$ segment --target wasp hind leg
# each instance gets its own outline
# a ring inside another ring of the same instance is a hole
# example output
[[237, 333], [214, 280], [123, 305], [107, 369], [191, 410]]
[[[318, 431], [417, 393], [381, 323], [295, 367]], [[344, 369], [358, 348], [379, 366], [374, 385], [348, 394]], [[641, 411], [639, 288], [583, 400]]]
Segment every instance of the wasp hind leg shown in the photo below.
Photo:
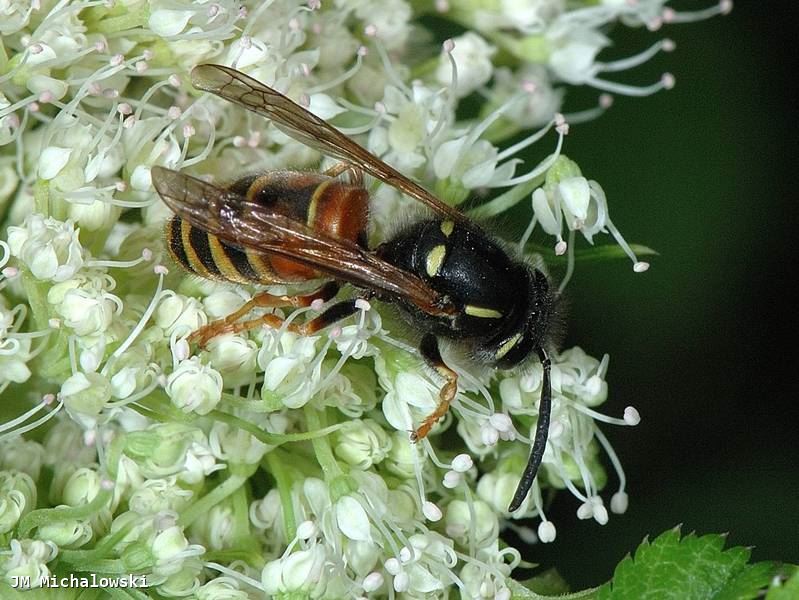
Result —
[[457, 392], [457, 384], [458, 376], [456, 372], [446, 365], [441, 356], [436, 337], [428, 333], [422, 339], [420, 346], [420, 353], [427, 363], [446, 381], [439, 394], [439, 403], [434, 412], [427, 416], [419, 427], [411, 433], [411, 441], [415, 442], [426, 437], [434, 425], [445, 415]]
[[[316, 300], [327, 301], [336, 296], [340, 286], [334, 282], [330, 282], [318, 290], [310, 294], [297, 296], [278, 296], [264, 292], [253, 297], [240, 308], [226, 317], [212, 322], [193, 332], [189, 337], [189, 341], [204, 348], [212, 338], [228, 333], [241, 333], [264, 325], [275, 328], [279, 327], [283, 324], [284, 320], [276, 315], [268, 314], [246, 321], [239, 320], [255, 308], [291, 306], [297, 308], [310, 306]], [[289, 330], [299, 333], [303, 333], [302, 329], [307, 326], [291, 324]], [[320, 317], [339, 305], [335, 304], [326, 311]]]
[[363, 171], [355, 165], [349, 162], [340, 162], [335, 164], [325, 171], [324, 170], [324, 175], [335, 178], [338, 178], [345, 173], [350, 184], [357, 187], [363, 187], [364, 180], [363, 177]]

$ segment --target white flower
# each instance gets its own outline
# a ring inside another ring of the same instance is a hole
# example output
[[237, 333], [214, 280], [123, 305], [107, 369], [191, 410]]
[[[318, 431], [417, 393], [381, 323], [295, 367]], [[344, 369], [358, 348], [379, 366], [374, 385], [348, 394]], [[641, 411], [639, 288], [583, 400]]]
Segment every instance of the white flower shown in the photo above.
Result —
[[564, 89], [554, 89], [548, 70], [544, 66], [535, 64], [526, 64], [514, 73], [506, 68], [500, 68], [495, 71], [496, 84], [493, 88], [499, 102], [516, 95], [519, 89], [525, 90], [525, 94], [511, 103], [505, 113], [506, 117], [522, 127], [528, 128], [541, 127], [550, 121], [556, 113], [560, 112], [564, 93]]
[[28, 216], [22, 226], [12, 226], [8, 228], [8, 244], [12, 254], [29, 268], [35, 278], [57, 282], [62, 282], [74, 276], [84, 263], [83, 251], [78, 238], [79, 230], [75, 229], [71, 221], [61, 222], [55, 219], [35, 213]]
[[[520, 480], [520, 473], [516, 473], [492, 471], [484, 474], [479, 480], [477, 484], [477, 493], [480, 498], [494, 509], [497, 513], [507, 513], [507, 509], [514, 495]], [[531, 510], [532, 502], [532, 498], [529, 494], [523, 502], [519, 509], [511, 516], [519, 514], [526, 514]]]
[[[257, 464], [270, 448], [265, 444], [243, 429], [237, 427], [233, 427], [221, 422], [216, 422], [212, 427], [209, 437], [209, 444], [214, 456], [220, 460], [241, 464]], [[272, 419], [273, 423], [278, 419]]]
[[87, 467], [83, 467], [78, 469], [70, 476], [65, 485], [62, 494], [62, 499], [64, 503], [70, 506], [79, 506], [87, 504], [98, 494], [101, 488], [101, 477], [97, 471]]
[[283, 558], [269, 562], [264, 566], [261, 577], [261, 583], [266, 594], [275, 595], [280, 593], [304, 591], [308, 592], [316, 586], [325, 575], [324, 566], [327, 558], [324, 546], [316, 544], [305, 550], [301, 550], [294, 552]]
[[387, 128], [382, 124], [371, 129], [368, 140], [369, 149], [400, 170], [406, 172], [414, 171], [426, 162], [425, 147], [429, 134], [442, 124], [451, 122], [454, 118], [451, 113], [452, 107], [438, 94], [432, 89], [417, 81], [407, 90], [402, 90], [392, 85], [386, 85], [381, 104], [387, 115], [393, 116]]
[[289, 408], [298, 408], [308, 403], [316, 385], [321, 379], [321, 361], [317, 360], [318, 354], [317, 346], [320, 336], [301, 337], [284, 331], [277, 340], [267, 341], [258, 353], [257, 363], [264, 371], [264, 381], [262, 391], [262, 398], [277, 397], [280, 403]]
[[177, 512], [188, 504], [193, 495], [192, 491], [181, 488], [177, 483], [177, 479], [173, 476], [167, 478], [149, 479], [145, 481], [131, 493], [128, 503], [131, 510], [143, 515], [153, 515], [167, 511]]
[[251, 597], [246, 591], [239, 589], [239, 584], [237, 580], [230, 577], [221, 576], [206, 583], [195, 592], [197, 600], [215, 600], [219, 599], [230, 600], [247, 600]]
[[278, 489], [272, 488], [262, 499], [254, 501], [250, 506], [249, 516], [252, 523], [259, 529], [268, 530], [279, 526], [281, 522], [280, 520], [282, 509]]
[[24, 539], [23, 540], [11, 539], [7, 550], [0, 550], [0, 572], [8, 579], [15, 577], [30, 578], [32, 586], [38, 587], [41, 580], [47, 579], [51, 575], [46, 563], [54, 560], [58, 553], [58, 547], [50, 541], [44, 541]]
[[[454, 47], [449, 54], [456, 64], [457, 72], [457, 88], [450, 91], [457, 97], [465, 97], [487, 82], [492, 77], [493, 67], [491, 60], [497, 49], [488, 44], [481, 36], [472, 32], [467, 32], [462, 35], [453, 39]], [[453, 83], [453, 69], [449, 57], [445, 51], [440, 58], [436, 73], [437, 82], [450, 87]]]
[[461, 500], [454, 500], [446, 507], [445, 528], [448, 536], [461, 545], [466, 545], [470, 542], [481, 548], [496, 541], [499, 531], [499, 525], [495, 508], [480, 500], [475, 500], [469, 503]]
[[11, 337], [4, 339], [0, 335], [0, 392], [4, 390], [10, 383], [24, 383], [31, 377], [32, 373], [27, 364], [32, 359], [31, 345], [33, 340], [24, 338], [19, 339]]
[[64, 295], [63, 299], [55, 309], [64, 319], [64, 324], [74, 329], [75, 333], [80, 336], [96, 336], [106, 331], [112, 323], [113, 317], [121, 312], [122, 302], [118, 297], [103, 290], [92, 287], [84, 287], [80, 289], [70, 289]]
[[0, 3], [0, 33], [4, 35], [10, 35], [17, 32], [27, 26], [31, 15], [39, 4], [33, 0], [28, 1], [22, 0], [2, 0]]
[[236, 335], [228, 334], [215, 337], [208, 343], [207, 348], [209, 352], [208, 358], [210, 365], [216, 369], [222, 376], [226, 386], [231, 387], [245, 384], [252, 380], [258, 351], [256, 344], [252, 341]]
[[498, 155], [498, 150], [486, 140], [479, 140], [472, 144], [466, 135], [443, 143], [437, 148], [433, 160], [433, 168], [436, 175], [439, 179], [450, 179], [460, 182], [466, 189], [473, 189], [487, 185], [492, 179], [497, 165]]
[[186, 335], [194, 331], [208, 322], [207, 317], [203, 311], [201, 303], [194, 299], [176, 294], [168, 297], [159, 304], [155, 314], [155, 323], [163, 329], [166, 335], [170, 335], [174, 332], [180, 335]]
[[182, 529], [176, 525], [172, 525], [156, 533], [148, 540], [153, 559], [153, 575], [163, 577], [179, 573], [186, 559], [204, 553], [204, 547], [194, 544], [189, 544]]
[[414, 477], [415, 473], [414, 467], [416, 463], [416, 451], [414, 446], [410, 441], [408, 434], [406, 430], [396, 430], [391, 436], [391, 443], [384, 463], [386, 467], [391, 473], [404, 479]]
[[337, 456], [353, 467], [363, 470], [367, 470], [384, 459], [392, 448], [392, 441], [384, 429], [371, 419], [361, 421], [357, 420], [348, 422], [337, 434], [337, 441], [334, 448]]
[[389, 49], [394, 49], [403, 45], [410, 33], [411, 6], [403, 0], [364, 0], [358, 3], [355, 12], [356, 16], [364, 22], [367, 34], [376, 37]]
[[413, 425], [434, 411], [436, 407], [436, 401], [430, 383], [418, 374], [411, 372], [402, 372], [397, 375], [392, 387], [387, 393], [382, 404], [382, 408], [384, 415], [391, 426], [400, 431], [408, 431], [413, 429]]
[[464, 585], [461, 596], [470, 600], [481, 600], [485, 598], [493, 598], [497, 600], [509, 600], [511, 596], [509, 589], [505, 584], [505, 580], [520, 561], [518, 551], [509, 547], [499, 551], [498, 543], [495, 542], [480, 549], [478, 555], [480, 559], [466, 562], [460, 571], [459, 575]]
[[610, 220], [605, 193], [597, 182], [584, 178], [576, 164], [565, 156], [560, 156], [547, 175], [547, 180], [544, 186], [536, 189], [532, 196], [532, 204], [536, 218], [544, 231], [557, 237], [556, 253], [562, 254], [567, 248], [562, 236], [564, 225], [568, 231], [579, 231], [589, 243], [593, 243], [593, 237], [598, 233], [610, 233], [631, 260], [635, 271], [640, 272], [647, 270], [649, 264], [639, 260], [625, 240], [621, 233]]
[[336, 502], [335, 508], [336, 520], [338, 527], [342, 534], [351, 540], [356, 541], [372, 541], [371, 529], [366, 511], [356, 499], [350, 496], [344, 496]]
[[46, 450], [39, 442], [15, 436], [5, 436], [0, 439], [0, 469], [12, 470], [27, 474], [34, 480], [38, 480], [40, 475], [42, 465], [45, 460]]
[[221, 399], [221, 395], [223, 383], [222, 378], [218, 371], [207, 365], [203, 365], [198, 357], [192, 357], [180, 362], [173, 372], [169, 375], [165, 389], [173, 404], [185, 412], [195, 412], [200, 415], [204, 415], [214, 409]]
[[73, 519], [68, 519], [61, 521], [54, 521], [41, 525], [37, 531], [37, 535], [57, 544], [59, 548], [65, 548], [74, 549], [86, 545], [94, 536], [94, 532], [91, 524], [87, 521], [81, 521]]
[[0, 471], [0, 535], [5, 535], [12, 531], [18, 523], [20, 518], [36, 507], [37, 492], [35, 483], [31, 477], [25, 473], [9, 471]]
[[514, 27], [524, 32], [541, 31], [564, 11], [565, 0], [501, 0], [501, 9], [505, 22], [509, 26]]
[[101, 374], [92, 372], [85, 373], [79, 372], [65, 380], [61, 387], [60, 395], [70, 416], [88, 428], [94, 425], [99, 415], [111, 397], [111, 387], [108, 379]]
[[591, 79], [599, 72], [600, 68], [596, 61], [597, 54], [610, 43], [607, 37], [595, 30], [586, 28], [574, 29], [553, 27], [548, 34], [553, 40], [554, 48], [549, 55], [549, 65], [557, 77], [568, 83], [575, 84], [581, 84]]

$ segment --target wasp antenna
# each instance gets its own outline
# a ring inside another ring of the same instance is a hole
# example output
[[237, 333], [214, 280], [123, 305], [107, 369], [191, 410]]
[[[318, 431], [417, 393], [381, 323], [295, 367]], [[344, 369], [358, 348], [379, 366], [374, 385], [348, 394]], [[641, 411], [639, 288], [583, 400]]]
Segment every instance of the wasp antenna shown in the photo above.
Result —
[[550, 421], [551, 407], [551, 383], [550, 378], [551, 362], [545, 350], [539, 346], [537, 352], [543, 368], [543, 377], [538, 419], [532, 450], [518, 487], [508, 508], [509, 512], [513, 512], [518, 509], [526, 497], [532, 486], [543, 457], [547, 441]]

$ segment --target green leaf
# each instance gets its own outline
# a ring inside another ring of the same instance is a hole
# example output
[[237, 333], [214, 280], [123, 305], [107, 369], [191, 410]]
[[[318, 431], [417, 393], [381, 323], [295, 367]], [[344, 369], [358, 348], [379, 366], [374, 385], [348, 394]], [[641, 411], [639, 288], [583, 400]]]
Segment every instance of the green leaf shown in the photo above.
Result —
[[569, 588], [555, 569], [551, 569], [538, 576], [523, 582], [519, 582], [511, 580], [506, 581], [508, 587], [512, 593], [512, 600], [547, 600], [555, 597], [559, 600], [593, 600], [597, 598], [596, 594], [598, 587], [570, 594], [566, 593]]
[[565, 594], [569, 592], [569, 586], [559, 573], [555, 568], [551, 568], [528, 580], [521, 582], [524, 587], [537, 593], [544, 596], [551, 596]]
[[612, 582], [601, 588], [597, 597], [601, 600], [644, 600], [648, 599], [667, 600], [745, 600], [756, 597], [759, 591], [768, 585], [778, 568], [772, 563], [747, 564], [750, 554], [750, 549], [739, 547], [723, 550], [725, 537], [721, 535], [707, 535], [698, 537], [691, 533], [681, 539], [679, 529], [675, 528], [662, 534], [652, 542], [645, 540], [637, 549], [634, 557], [627, 556], [616, 568]]
[[779, 568], [778, 563], [768, 562], [762, 562], [750, 565], [745, 565], [744, 569], [725, 584], [725, 586], [713, 597], [717, 600], [748, 600], [752, 598], [759, 597], [759, 593], [764, 587], [773, 577]]
[[783, 566], [781, 576], [777, 582], [773, 582], [769, 588], [765, 598], [767, 600], [794, 600], [799, 597], [799, 566]]
[[[630, 259], [621, 247], [616, 245], [608, 244], [577, 249], [574, 252], [575, 262], [597, 262], [621, 259]], [[568, 255], [555, 255], [553, 248], [536, 244], [529, 243], [525, 246], [525, 250], [529, 252], [534, 252], [542, 255], [547, 264], [561, 264], [566, 263], [568, 259]], [[631, 244], [630, 247], [635, 254], [639, 258], [647, 256], [655, 256], [659, 253], [653, 249], [643, 245], [637, 244]]]

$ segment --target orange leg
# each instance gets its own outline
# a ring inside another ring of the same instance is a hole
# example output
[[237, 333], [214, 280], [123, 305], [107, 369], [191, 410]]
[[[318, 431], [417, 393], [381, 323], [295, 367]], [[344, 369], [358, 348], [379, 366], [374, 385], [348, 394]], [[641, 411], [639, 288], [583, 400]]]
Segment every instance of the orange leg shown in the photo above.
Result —
[[440, 354], [436, 338], [431, 334], [427, 334], [423, 337], [420, 347], [420, 352], [427, 363], [446, 381], [439, 394], [439, 403], [434, 412], [427, 416], [419, 427], [411, 433], [411, 441], [415, 442], [426, 437], [432, 428], [447, 412], [457, 393], [457, 373], [445, 364]]
[[[262, 293], [255, 296], [247, 302], [239, 309], [227, 316], [212, 322], [193, 332], [189, 337], [189, 341], [203, 347], [213, 338], [226, 333], [238, 333], [256, 328], [265, 325], [271, 327], [278, 327], [283, 324], [283, 319], [273, 314], [267, 314], [252, 320], [244, 321], [238, 321], [255, 308], [291, 306], [296, 308], [310, 306], [317, 298], [325, 301], [335, 296], [339, 288], [338, 284], [331, 282], [311, 294], [300, 296], [278, 296], [267, 293]], [[289, 325], [289, 330], [300, 333], [303, 326]]]

